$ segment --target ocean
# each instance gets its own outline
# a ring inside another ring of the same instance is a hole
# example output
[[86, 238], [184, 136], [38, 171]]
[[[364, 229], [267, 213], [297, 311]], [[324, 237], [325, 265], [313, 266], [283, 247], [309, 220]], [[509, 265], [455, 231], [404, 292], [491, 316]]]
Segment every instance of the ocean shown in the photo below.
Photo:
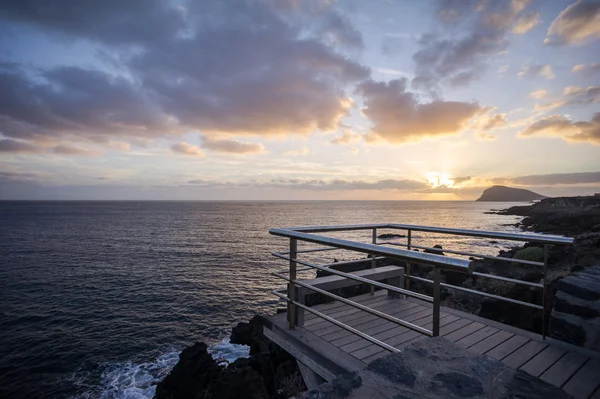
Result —
[[[156, 384], [176, 364], [181, 349], [197, 341], [211, 343], [214, 356], [234, 359], [247, 354], [247, 347], [229, 344], [226, 339], [232, 326], [259, 313], [269, 313], [284, 305], [268, 292], [284, 284], [269, 273], [286, 268], [285, 262], [270, 256], [271, 251], [286, 250], [286, 240], [267, 234], [270, 227], [388, 222], [516, 232], [517, 217], [484, 213], [492, 209], [504, 209], [514, 203], [450, 202], [344, 202], [18, 202], [0, 201], [0, 398], [152, 398]], [[462, 237], [413, 233], [413, 242], [422, 245], [442, 244], [444, 248], [465, 249], [478, 245], [478, 252], [496, 254], [506, 243]], [[370, 232], [337, 233], [338, 237], [369, 240]], [[312, 254], [313, 259], [331, 262], [334, 256], [331, 251]], [[353, 255], [335, 252], [337, 259], [351, 259]]]

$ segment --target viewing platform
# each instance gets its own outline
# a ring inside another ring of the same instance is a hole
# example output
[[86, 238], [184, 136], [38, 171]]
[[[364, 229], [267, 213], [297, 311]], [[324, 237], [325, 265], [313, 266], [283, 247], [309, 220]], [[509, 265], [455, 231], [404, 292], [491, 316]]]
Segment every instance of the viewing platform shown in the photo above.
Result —
[[[551, 245], [573, 245], [573, 239], [565, 237], [453, 229], [395, 224], [320, 226], [279, 229], [271, 229], [269, 233], [289, 239], [289, 251], [272, 253], [290, 264], [288, 269], [273, 274], [289, 282], [286, 290], [272, 293], [287, 302], [287, 311], [270, 317], [263, 334], [296, 358], [309, 390], [324, 382], [331, 382], [344, 373], [365, 371], [372, 362], [392, 353], [400, 353], [407, 346], [432, 337], [440, 337], [467, 350], [470, 355], [484, 355], [501, 362], [510, 369], [521, 370], [563, 391], [574, 398], [600, 398], [600, 353], [547, 337], [547, 315], [553, 304], [546, 303], [547, 287], [548, 252]], [[538, 334], [441, 305], [441, 288], [492, 298], [542, 312], [542, 334]], [[442, 234], [500, 240], [536, 243], [544, 247], [544, 261], [500, 257], [461, 250], [443, 249], [444, 255], [436, 248], [416, 244], [414, 232]], [[452, 284], [441, 282], [441, 273], [459, 273], [521, 285], [541, 292], [542, 303], [532, 303]], [[492, 259], [507, 262], [507, 267], [539, 268], [542, 276], [539, 283], [475, 271], [473, 259]], [[328, 251], [341, 251], [355, 260], [319, 264], [299, 257]], [[334, 232], [362, 231], [369, 233], [367, 242], [332, 237]], [[377, 234], [383, 230], [402, 231], [395, 240], [379, 240]], [[344, 294], [357, 285], [365, 287], [362, 294], [350, 296]], [[302, 278], [297, 275], [318, 269], [323, 276]], [[414, 269], [430, 268], [427, 278], [415, 275]], [[307, 248], [298, 248], [299, 242], [308, 243]], [[369, 258], [356, 259], [358, 254]], [[330, 302], [322, 303], [327, 297]]]

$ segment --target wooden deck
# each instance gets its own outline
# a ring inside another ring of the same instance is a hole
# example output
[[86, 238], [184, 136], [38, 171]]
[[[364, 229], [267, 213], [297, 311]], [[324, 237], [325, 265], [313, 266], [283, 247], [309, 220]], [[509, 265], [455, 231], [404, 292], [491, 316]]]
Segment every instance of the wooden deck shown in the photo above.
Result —
[[[440, 336], [467, 348], [471, 352], [488, 355], [501, 361], [512, 368], [519, 369], [561, 388], [575, 398], [587, 398], [600, 399], [600, 354], [551, 339], [543, 340], [539, 335], [442, 306], [440, 317]], [[326, 379], [344, 370], [348, 371], [363, 368], [371, 361], [390, 352], [362, 338], [307, 312], [304, 326], [288, 331], [285, 312], [269, 318], [273, 324], [269, 332], [265, 328], [265, 333], [282, 346], [303, 347], [307, 357], [299, 360], [309, 365], [323, 368], [319, 374]], [[314, 309], [399, 349], [417, 340], [428, 339], [423, 335], [340, 302], [316, 305]], [[432, 329], [432, 304], [410, 299], [393, 299], [388, 297], [385, 291], [378, 291], [373, 295], [367, 294], [351, 298], [355, 301], [414, 324]], [[319, 360], [313, 361], [317, 355]]]

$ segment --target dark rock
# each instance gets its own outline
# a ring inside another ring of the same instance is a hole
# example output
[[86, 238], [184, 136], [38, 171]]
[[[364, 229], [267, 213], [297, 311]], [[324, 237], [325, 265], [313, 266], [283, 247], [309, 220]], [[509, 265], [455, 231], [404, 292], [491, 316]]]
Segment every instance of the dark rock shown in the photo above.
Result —
[[554, 303], [554, 310], [564, 313], [570, 314], [581, 317], [587, 319], [596, 317], [600, 317], [600, 312], [595, 309], [568, 301], [564, 296], [556, 295]]
[[368, 370], [385, 377], [392, 382], [410, 387], [414, 387], [417, 378], [415, 373], [416, 371], [410, 368], [403, 357], [393, 357], [388, 356], [374, 360], [368, 365], [367, 370]]
[[270, 341], [263, 336], [263, 326], [267, 320], [264, 316], [256, 315], [248, 322], [239, 322], [232, 330], [230, 338], [230, 342], [235, 344], [246, 345], [250, 347], [250, 355], [260, 353], [265, 345], [269, 345]]
[[221, 369], [216, 363], [207, 351], [207, 345], [203, 343], [197, 343], [192, 346], [184, 349], [179, 356], [179, 360], [171, 372], [157, 385], [155, 399], [193, 399], [197, 397], [198, 393], [203, 391], [211, 384], [218, 379], [221, 373]]
[[560, 340], [580, 346], [584, 345], [587, 339], [585, 330], [583, 328], [577, 321], [576, 316], [562, 315], [553, 312], [551, 316], [549, 325], [552, 337]]
[[492, 244], [498, 244], [499, 242], [495, 240], [490, 240], [489, 243]]
[[238, 359], [225, 369], [220, 368], [207, 351], [206, 343], [196, 343], [195, 345], [184, 349], [180, 355], [179, 361], [168, 375], [157, 385], [155, 399], [193, 399], [197, 398], [212, 399], [240, 399], [244, 398], [259, 399], [269, 399], [261, 377], [257, 372], [248, 366], [248, 359]]
[[477, 379], [459, 372], [449, 372], [436, 374], [431, 381], [430, 390], [437, 395], [449, 395], [468, 398], [481, 395], [485, 392], [484, 391], [481, 382]]
[[430, 249], [425, 249], [424, 252], [425, 253], [435, 254], [445, 256], [445, 255], [442, 250], [443, 248], [441, 245], [437, 244], [438, 245], [434, 245], [434, 247]]
[[560, 280], [557, 285], [558, 290], [585, 300], [600, 300], [600, 274], [596, 275], [597, 272], [586, 273], [584, 269], [583, 271], [570, 275]]
[[522, 398], [565, 399], [569, 397], [564, 391], [524, 372], [511, 369], [500, 361], [489, 357], [470, 353], [464, 348], [442, 338], [430, 338], [410, 344], [400, 353], [391, 354], [370, 363], [367, 368], [322, 385], [315, 389], [296, 397], [303, 399], [358, 399], [367, 398], [390, 399], [407, 399], [486, 398], [511, 399]]

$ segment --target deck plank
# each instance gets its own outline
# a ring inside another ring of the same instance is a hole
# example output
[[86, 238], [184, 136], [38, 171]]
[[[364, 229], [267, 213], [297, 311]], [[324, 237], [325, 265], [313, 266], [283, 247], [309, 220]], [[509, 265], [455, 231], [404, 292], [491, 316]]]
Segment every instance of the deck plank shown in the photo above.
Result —
[[503, 359], [526, 344], [531, 339], [518, 335], [514, 335], [503, 343], [488, 351], [486, 355], [499, 360]]
[[563, 356], [566, 352], [564, 349], [551, 346], [549, 346], [543, 350], [522, 366], [519, 368], [538, 378], [542, 373], [548, 369]]
[[[364, 311], [360, 309], [346, 304], [346, 306], [338, 308], [334, 308], [332, 312], [321, 312], [329, 316], [338, 319], [350, 315]], [[375, 297], [368, 300], [359, 303], [372, 308], [379, 306], [386, 305], [399, 300], [385, 297]], [[308, 329], [320, 328], [320, 325], [324, 324], [328, 322], [320, 318], [305, 321], [304, 327]]]
[[547, 347], [548, 345], [544, 343], [537, 341], [532, 340], [502, 360], [506, 365], [512, 368], [517, 369], [523, 365]]
[[504, 330], [500, 330], [492, 335], [482, 340], [468, 348], [470, 352], [478, 354], [483, 354], [488, 351], [494, 348], [507, 340], [515, 335]]
[[456, 343], [467, 348], [475, 344], [500, 330], [496, 328], [487, 326], [455, 342]]
[[[556, 386], [562, 387], [584, 364], [589, 358], [589, 357], [573, 352], [569, 352], [559, 360], [540, 376], [541, 379]], [[598, 377], [600, 380], [600, 375]]]
[[[377, 324], [373, 323], [370, 327], [361, 329], [364, 333], [377, 335], [389, 330], [396, 329], [406, 330], [407, 329], [387, 320], [383, 323]], [[429, 309], [422, 309], [416, 312], [411, 309], [411, 313], [402, 316], [403, 321], [412, 322], [427, 316], [431, 313]], [[361, 339], [361, 338], [350, 332], [349, 334], [337, 339], [329, 341], [336, 346], [346, 345]]]
[[453, 332], [442, 336], [446, 339], [452, 342], [455, 342], [485, 327], [485, 325], [477, 322], [471, 322], [471, 323]]
[[564, 391], [571, 395], [576, 399], [583, 398], [588, 398], [593, 395], [600, 386], [600, 361], [595, 359], [590, 359], [579, 369], [563, 387]]

